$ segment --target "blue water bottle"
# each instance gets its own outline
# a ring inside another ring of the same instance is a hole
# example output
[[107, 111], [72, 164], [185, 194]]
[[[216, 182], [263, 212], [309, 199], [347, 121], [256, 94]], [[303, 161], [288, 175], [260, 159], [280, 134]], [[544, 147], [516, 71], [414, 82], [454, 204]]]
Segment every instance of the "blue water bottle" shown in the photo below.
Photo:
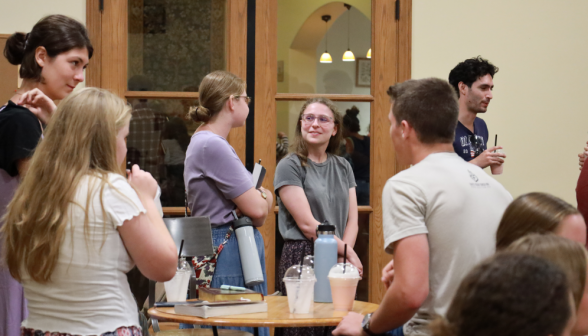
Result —
[[335, 233], [335, 226], [329, 224], [326, 221], [317, 226], [317, 239], [314, 243], [314, 268], [317, 281], [315, 284], [314, 293], [314, 302], [332, 302], [330, 283], [328, 277], [328, 273], [333, 266], [337, 264], [337, 242], [334, 237]]

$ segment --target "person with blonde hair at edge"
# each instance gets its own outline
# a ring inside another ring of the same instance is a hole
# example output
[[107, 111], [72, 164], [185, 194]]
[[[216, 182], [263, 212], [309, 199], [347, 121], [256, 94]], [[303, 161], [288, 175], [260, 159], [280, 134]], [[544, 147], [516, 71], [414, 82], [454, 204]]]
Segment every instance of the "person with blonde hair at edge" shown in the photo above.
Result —
[[[93, 47], [83, 24], [71, 18], [61, 15], [50, 15], [39, 20], [29, 33], [16, 32], [7, 39], [3, 54], [11, 65], [20, 65], [19, 75], [23, 82], [6, 104], [0, 107], [0, 192], [0, 226], [6, 209], [19, 183], [26, 175], [32, 154], [43, 134], [43, 129], [48, 122], [56, 107], [54, 101], [62, 100], [70, 94], [78, 84], [84, 80], [84, 70], [93, 54]], [[20, 336], [20, 325], [27, 315], [26, 301], [21, 286], [11, 277], [5, 264], [0, 261], [0, 336]], [[0, 250], [2, 250], [2, 238], [0, 234]]]
[[135, 165], [125, 178], [121, 169], [126, 153], [125, 139], [128, 134], [131, 109], [122, 99], [107, 91], [95, 88], [84, 88], [72, 94], [62, 101], [48, 125], [43, 139], [32, 157], [28, 171], [9, 206], [4, 228], [6, 260], [12, 276], [22, 284], [28, 301], [29, 316], [22, 324], [22, 336], [30, 336], [47, 333], [57, 333], [61, 335], [141, 335], [136, 306], [125, 274], [135, 266], [147, 277], [156, 281], [168, 281], [175, 275], [177, 260], [176, 247], [162, 219], [155, 202], [158, 186], [153, 177]]

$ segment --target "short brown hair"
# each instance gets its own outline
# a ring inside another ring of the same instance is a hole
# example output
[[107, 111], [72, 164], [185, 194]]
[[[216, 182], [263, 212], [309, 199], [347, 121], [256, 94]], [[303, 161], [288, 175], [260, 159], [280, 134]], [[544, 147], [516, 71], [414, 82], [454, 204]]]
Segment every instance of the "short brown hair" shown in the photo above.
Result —
[[571, 298], [565, 273], [558, 267], [545, 259], [522, 253], [503, 253], [497, 254], [474, 268], [462, 281], [453, 299], [445, 317], [440, 317], [429, 325], [433, 336], [492, 336], [499, 335], [506, 336], [523, 335], [546, 336], [561, 336], [572, 314]]
[[448, 82], [437, 78], [425, 78], [427, 79], [409, 80], [389, 87], [387, 92], [393, 101], [393, 106], [392, 111], [397, 123], [401, 123], [405, 119], [415, 130], [419, 141], [426, 144], [443, 143], [451, 143], [454, 141], [455, 129], [457, 125], [459, 110], [455, 92]]
[[203, 78], [199, 87], [199, 106], [189, 112], [189, 116], [196, 122], [208, 122], [221, 111], [224, 105], [231, 95], [238, 96], [242, 94], [246, 89], [246, 83], [240, 78], [231, 72], [219, 70], [210, 73]]
[[498, 250], [505, 248], [516, 240], [528, 234], [533, 233], [545, 234], [555, 232], [559, 224], [566, 216], [570, 215], [579, 214], [579, 211], [571, 205], [558, 197], [545, 193], [534, 192], [518, 196], [506, 209], [498, 226], [496, 237], [496, 246]]
[[300, 110], [294, 138], [292, 146], [292, 150], [298, 157], [302, 166], [307, 166], [307, 161], [308, 151], [306, 143], [302, 137], [301, 128], [301, 121], [302, 115], [308, 106], [314, 103], [319, 103], [324, 105], [330, 109], [333, 114], [334, 122], [338, 132], [333, 136], [331, 136], [326, 152], [331, 154], [338, 155], [341, 142], [342, 142], [343, 136], [342, 128], [343, 118], [337, 107], [330, 99], [321, 97], [315, 97], [307, 100], [303, 105]]
[[576, 308], [578, 308], [584, 292], [586, 280], [588, 260], [586, 249], [581, 244], [562, 237], [551, 234], [542, 235], [540, 234], [531, 234], [517, 240], [510, 245], [505, 251], [526, 253], [547, 259], [559, 267], [565, 272], [568, 279], [569, 286], [575, 301]]

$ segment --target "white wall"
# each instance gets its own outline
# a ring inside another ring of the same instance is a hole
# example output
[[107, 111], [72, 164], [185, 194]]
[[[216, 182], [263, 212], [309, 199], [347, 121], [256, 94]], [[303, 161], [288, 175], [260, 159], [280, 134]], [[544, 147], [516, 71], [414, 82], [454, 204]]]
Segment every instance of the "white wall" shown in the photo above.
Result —
[[[85, 24], [86, 20], [86, 1], [82, 0], [53, 0], [49, 1], [45, 0], [0, 0], [0, 34], [11, 34], [17, 31], [21, 32], [28, 33], [37, 22], [42, 18], [48, 15], [55, 14], [62, 14], [73, 18]], [[83, 87], [85, 83], [81, 83], [78, 87]]]
[[450, 70], [459, 62], [478, 55], [488, 59], [501, 69], [495, 76], [494, 97], [486, 114], [480, 116], [487, 122], [492, 144], [494, 134], [498, 134], [498, 142], [505, 147], [507, 158], [504, 174], [496, 178], [515, 196], [532, 191], [549, 192], [575, 205], [575, 187], [579, 173], [577, 156], [588, 138], [588, 109], [585, 101], [588, 75], [588, 0], [550, 1], [520, 0], [495, 0], [488, 2], [465, 0], [447, 0], [443, 1], [413, 0], [412, 78], [437, 77], [447, 79]]
[[52, 14], [61, 14], [69, 16], [76, 19], [82, 23], [86, 23], [86, 1], [82, 0], [54, 0], [50, 1], [44, 0], [0, 0], [0, 34], [11, 34], [16, 31], [29, 32], [36, 22], [43, 17]]

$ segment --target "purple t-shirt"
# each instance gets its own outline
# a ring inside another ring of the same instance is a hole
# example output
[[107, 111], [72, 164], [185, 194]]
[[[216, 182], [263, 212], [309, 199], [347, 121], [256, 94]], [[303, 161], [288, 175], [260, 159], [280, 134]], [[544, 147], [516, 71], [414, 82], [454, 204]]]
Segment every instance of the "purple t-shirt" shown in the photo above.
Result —
[[253, 187], [250, 174], [243, 165], [232, 146], [224, 138], [209, 131], [201, 131], [193, 134], [186, 153], [184, 179], [186, 185], [188, 204], [193, 216], [209, 216], [213, 227], [229, 223], [234, 219], [231, 213], [237, 206], [231, 201]]

